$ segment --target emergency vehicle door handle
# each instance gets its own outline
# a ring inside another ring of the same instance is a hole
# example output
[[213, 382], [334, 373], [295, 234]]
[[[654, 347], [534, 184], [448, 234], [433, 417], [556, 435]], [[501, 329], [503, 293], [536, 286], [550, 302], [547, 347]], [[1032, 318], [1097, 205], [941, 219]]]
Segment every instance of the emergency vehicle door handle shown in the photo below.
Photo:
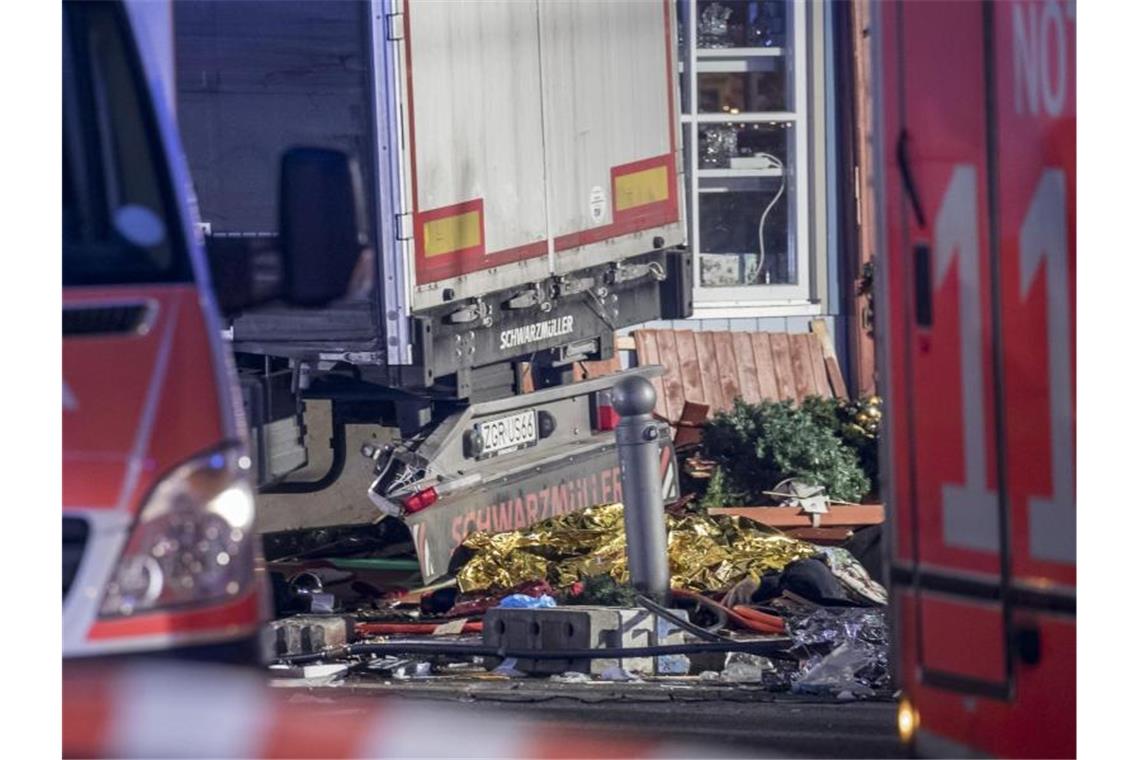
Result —
[[1041, 660], [1041, 640], [1040, 629], [1035, 625], [1030, 624], [1017, 626], [1013, 632], [1013, 648], [1019, 659], [1027, 665], [1037, 665]]
[[931, 327], [933, 320], [931, 256], [930, 246], [925, 243], [915, 244], [913, 265], [914, 281], [915, 317], [917, 325], [921, 327]]
[[919, 228], [925, 229], [926, 225], [925, 215], [910, 166], [909, 155], [910, 135], [904, 128], [900, 133], [896, 148], [896, 157], [901, 174], [904, 190], [911, 204]]

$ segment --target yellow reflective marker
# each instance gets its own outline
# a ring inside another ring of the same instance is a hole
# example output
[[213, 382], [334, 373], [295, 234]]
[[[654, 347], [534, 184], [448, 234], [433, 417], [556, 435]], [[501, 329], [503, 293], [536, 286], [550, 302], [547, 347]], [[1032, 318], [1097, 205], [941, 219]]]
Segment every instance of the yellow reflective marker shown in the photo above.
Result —
[[618, 176], [614, 179], [615, 189], [614, 209], [619, 212], [666, 200], [669, 196], [669, 188], [667, 167], [663, 165]]
[[425, 222], [423, 227], [424, 241], [424, 256], [429, 257], [445, 254], [476, 247], [482, 244], [482, 227], [481, 212], [477, 210], [467, 212]]

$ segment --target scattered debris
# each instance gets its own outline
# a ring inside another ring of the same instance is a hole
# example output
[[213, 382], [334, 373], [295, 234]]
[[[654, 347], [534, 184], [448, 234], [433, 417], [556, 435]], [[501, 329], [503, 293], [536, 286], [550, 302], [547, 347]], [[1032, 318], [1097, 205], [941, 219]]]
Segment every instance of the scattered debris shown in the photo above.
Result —
[[721, 674], [723, 680], [740, 683], [756, 683], [765, 681], [765, 674], [775, 671], [770, 659], [761, 656], [742, 652], [732, 652], [727, 655], [724, 668]]
[[550, 681], [557, 683], [590, 683], [591, 679], [587, 674], [574, 671], [570, 671], [562, 673], [550, 675]]
[[553, 608], [558, 605], [554, 598], [546, 594], [536, 597], [523, 594], [511, 594], [501, 599], [497, 606], [501, 608], [514, 609], [528, 609]]
[[330, 685], [342, 679], [349, 672], [349, 665], [342, 663], [331, 663], [327, 664], [318, 664], [294, 666], [286, 665], [274, 665], [269, 667], [273, 685], [288, 687], [309, 687]]
[[600, 673], [599, 678], [604, 681], [612, 681], [623, 682], [638, 681], [643, 680], [636, 675], [617, 665], [611, 665], [605, 669]]
[[800, 693], [821, 693], [836, 694], [847, 690], [858, 696], [867, 696], [889, 688], [888, 635], [884, 609], [878, 608], [855, 608], [839, 609], [822, 607], [802, 616], [794, 616], [789, 619], [789, 632], [802, 659], [802, 672], [793, 685], [793, 691]]
[[392, 670], [392, 676], [399, 680], [405, 680], [415, 678], [424, 678], [431, 675], [431, 664], [428, 662], [408, 662], [397, 667]]

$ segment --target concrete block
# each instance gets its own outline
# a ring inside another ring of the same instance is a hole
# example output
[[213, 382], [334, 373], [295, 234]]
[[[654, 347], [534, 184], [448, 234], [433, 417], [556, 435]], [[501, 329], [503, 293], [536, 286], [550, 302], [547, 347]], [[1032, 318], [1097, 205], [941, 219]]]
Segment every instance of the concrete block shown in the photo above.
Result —
[[[683, 631], [670, 621], [642, 608], [574, 606], [551, 609], [491, 609], [484, 617], [483, 644], [511, 651], [628, 648], [684, 643]], [[556, 659], [538, 659], [519, 657], [513, 667], [522, 672], [536, 674], [576, 672], [598, 675], [617, 669], [647, 675], [688, 673], [688, 657], [672, 655], [656, 657], [632, 657]], [[492, 669], [502, 661], [496, 659], [488, 664]], [[680, 617], [686, 612], [677, 611]]]

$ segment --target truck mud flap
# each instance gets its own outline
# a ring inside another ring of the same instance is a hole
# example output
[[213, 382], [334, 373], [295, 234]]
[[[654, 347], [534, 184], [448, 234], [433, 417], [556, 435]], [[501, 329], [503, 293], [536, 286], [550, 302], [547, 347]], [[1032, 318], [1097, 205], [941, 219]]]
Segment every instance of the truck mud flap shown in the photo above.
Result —
[[[501, 532], [523, 528], [548, 518], [622, 500], [620, 470], [615, 445], [611, 443], [586, 452], [569, 455], [550, 465], [519, 476], [490, 483], [436, 503], [432, 507], [404, 518], [411, 531], [424, 582], [431, 583], [447, 573], [453, 553], [467, 536], [478, 531]], [[662, 439], [661, 459], [662, 493], [666, 504], [676, 500], [679, 493], [676, 458], [671, 440], [667, 436]]]

